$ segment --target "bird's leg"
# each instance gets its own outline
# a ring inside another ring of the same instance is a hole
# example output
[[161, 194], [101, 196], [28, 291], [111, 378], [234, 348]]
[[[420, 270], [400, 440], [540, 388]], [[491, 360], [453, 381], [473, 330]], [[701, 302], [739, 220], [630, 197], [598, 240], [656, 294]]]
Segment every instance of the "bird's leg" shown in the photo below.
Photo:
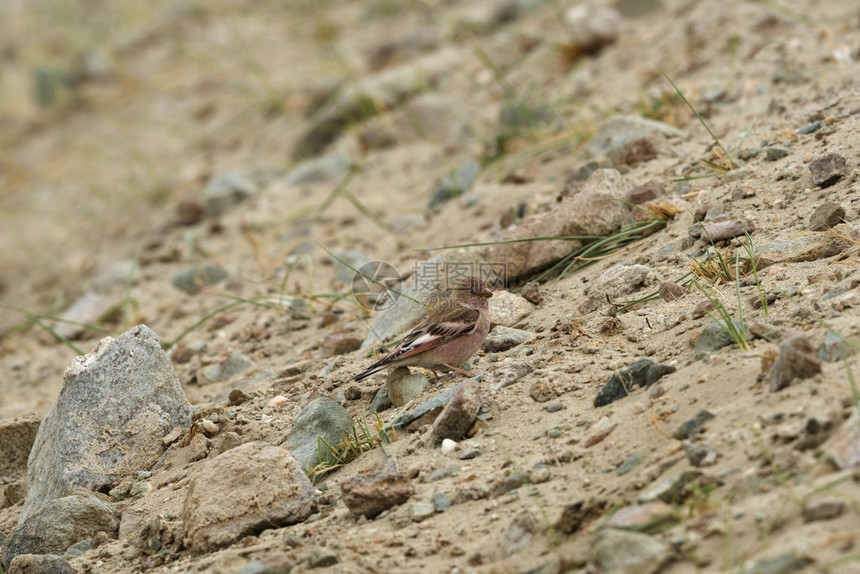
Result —
[[443, 364], [443, 366], [449, 369], [462, 376], [467, 377], [467, 378], [472, 376], [472, 374], [468, 372], [448, 364]]

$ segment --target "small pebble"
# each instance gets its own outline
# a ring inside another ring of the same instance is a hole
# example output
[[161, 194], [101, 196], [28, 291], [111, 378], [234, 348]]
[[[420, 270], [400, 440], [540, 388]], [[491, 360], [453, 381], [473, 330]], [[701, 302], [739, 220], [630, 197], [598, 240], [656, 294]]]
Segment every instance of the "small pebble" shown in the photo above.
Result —
[[557, 401], [549, 402], [545, 407], [547, 411], [551, 413], [560, 411], [564, 409], [564, 405], [562, 403]]
[[448, 438], [444, 438], [441, 444], [441, 451], [443, 455], [446, 455], [454, 452], [458, 446], [458, 442]]
[[266, 405], [267, 408], [277, 408], [283, 405], [288, 401], [287, 397], [281, 395], [277, 395], [268, 401]]

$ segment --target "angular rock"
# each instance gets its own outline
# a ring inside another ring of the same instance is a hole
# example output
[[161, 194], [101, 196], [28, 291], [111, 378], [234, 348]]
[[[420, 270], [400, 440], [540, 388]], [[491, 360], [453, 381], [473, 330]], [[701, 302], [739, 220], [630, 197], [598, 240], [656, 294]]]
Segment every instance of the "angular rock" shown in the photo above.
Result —
[[583, 443], [586, 448], [597, 444], [603, 440], [616, 429], [618, 425], [617, 421], [613, 421], [607, 417], [601, 417], [598, 421], [591, 426], [588, 431]]
[[344, 408], [334, 401], [324, 397], [320, 397], [307, 404], [302, 410], [285, 440], [281, 445], [289, 450], [297, 461], [301, 469], [305, 470], [316, 466], [319, 462], [319, 443], [320, 436], [333, 446], [339, 443], [351, 432], [353, 425], [353, 420], [350, 414]]
[[531, 341], [535, 338], [535, 334], [528, 331], [497, 325], [489, 334], [482, 348], [486, 353], [501, 352]]
[[492, 366], [490, 371], [492, 383], [489, 390], [494, 393], [505, 387], [518, 383], [527, 375], [532, 372], [535, 368], [532, 363], [525, 361], [511, 361], [497, 364]]
[[831, 232], [804, 236], [768, 243], [757, 245], [755, 251], [759, 261], [759, 271], [764, 268], [777, 263], [793, 263], [809, 261], [813, 261], [838, 255], [849, 249], [853, 246], [852, 239], [856, 239], [860, 235], [851, 225], [842, 223], [833, 227]]
[[489, 301], [491, 321], [492, 325], [500, 325], [506, 327], [512, 327], [524, 318], [528, 316], [534, 309], [533, 305], [522, 297], [507, 291], [500, 291], [495, 293]]
[[[620, 228], [627, 220], [630, 214], [630, 207], [623, 202], [628, 188], [619, 172], [613, 169], [597, 169], [586, 181], [581, 183], [574, 194], [555, 206], [553, 210], [524, 219], [520, 225], [505, 231], [499, 239], [508, 240], [555, 236], [604, 236]], [[508, 281], [512, 281], [544, 269], [583, 245], [582, 240], [547, 240], [497, 244], [490, 247], [485, 251], [486, 259], [493, 262], [504, 262]]]
[[817, 354], [820, 360], [828, 362], [836, 362], [845, 359], [855, 353], [854, 348], [856, 344], [852, 345], [845, 337], [832, 331], [828, 331], [825, 336], [824, 340], [817, 350]]
[[631, 293], [642, 287], [650, 285], [656, 282], [656, 274], [647, 266], [638, 264], [628, 265], [619, 264], [611, 267], [589, 283], [585, 291], [586, 298], [581, 307], [582, 313], [588, 313], [611, 301], [617, 303], [620, 297]]
[[519, 513], [513, 518], [504, 531], [500, 544], [504, 555], [508, 557], [528, 547], [532, 540], [535, 533], [539, 531], [541, 527], [541, 523], [532, 512], [528, 510], [524, 510]]
[[60, 335], [70, 339], [75, 339], [81, 336], [87, 329], [84, 324], [98, 324], [99, 320], [116, 302], [115, 298], [99, 293], [88, 291], [80, 297], [67, 309], [60, 316], [61, 320], [52, 324], [52, 328]]
[[805, 571], [812, 563], [811, 559], [804, 557], [788, 553], [773, 557], [756, 560], [747, 563], [742, 567], [737, 570], [737, 574], [789, 574]]
[[601, 388], [594, 397], [594, 407], [602, 407], [627, 396], [630, 389], [637, 386], [646, 387], [652, 385], [665, 375], [675, 371], [675, 367], [670, 365], [656, 363], [647, 359], [640, 359], [624, 369], [617, 371]]
[[570, 40], [576, 53], [587, 54], [594, 54], [604, 47], [613, 43], [617, 40], [623, 20], [620, 14], [615, 8], [594, 3], [577, 4], [566, 10], [563, 17]]
[[79, 541], [92, 537], [99, 532], [104, 532], [115, 538], [119, 525], [119, 519], [113, 507], [92, 494], [82, 493], [54, 499], [49, 504], [29, 513], [12, 531], [3, 548], [2, 565], [7, 569], [16, 556], [24, 554], [62, 554], [68, 548]]
[[121, 477], [150, 468], [159, 458], [165, 447], [161, 438], [176, 426], [187, 428], [191, 423], [191, 408], [170, 362], [154, 332], [144, 325], [138, 325], [116, 338], [106, 337], [89, 354], [77, 358], [64, 374], [64, 386], [55, 404], [40, 426], [28, 463], [30, 489], [20, 518], [21, 522], [53, 499], [67, 495], [80, 486], [92, 490], [111, 484]]
[[197, 383], [201, 385], [205, 385], [227, 380], [254, 367], [254, 364], [248, 356], [238, 352], [231, 352], [223, 361], [208, 365], [198, 370], [197, 375]]
[[397, 416], [391, 423], [392, 426], [397, 428], [405, 426], [423, 417], [427, 416], [434, 411], [440, 412], [451, 399], [457, 387], [451, 387], [441, 393], [405, 412]]
[[777, 391], [789, 386], [793, 380], [809, 378], [821, 372], [821, 363], [818, 358], [812, 344], [804, 334], [795, 334], [785, 339], [779, 346], [779, 351], [770, 373], [770, 391]]
[[673, 282], [663, 282], [658, 286], [658, 291], [662, 299], [666, 301], [673, 301], [681, 298], [688, 294], [689, 290], [678, 284]]
[[428, 201], [427, 208], [432, 209], [448, 201], [465, 193], [473, 184], [480, 172], [481, 166], [479, 162], [471, 160], [456, 167], [452, 172], [441, 179], [437, 182], [431, 194], [430, 200]]
[[755, 225], [751, 220], [745, 217], [737, 217], [733, 218], [726, 218], [698, 224], [694, 225], [690, 230], [690, 234], [694, 237], [699, 237], [704, 241], [711, 244], [736, 237], [743, 236], [747, 233], [753, 233], [755, 230]]
[[311, 569], [331, 566], [340, 562], [340, 558], [334, 551], [322, 546], [312, 546], [308, 553], [308, 564]]
[[172, 277], [172, 283], [175, 287], [189, 294], [193, 295], [198, 293], [205, 287], [213, 285], [227, 278], [229, 275], [228, 271], [216, 265], [208, 264], [203, 264], [199, 265], [193, 265], [186, 267]]
[[[702, 330], [696, 337], [694, 345], [694, 349], [700, 353], [710, 353], [734, 343], [734, 339], [727, 329], [725, 320], [720, 319], [712, 322], [705, 326]], [[740, 332], [743, 327], [740, 322], [735, 319], [731, 319], [736, 330]]]
[[682, 444], [689, 463], [694, 467], [702, 467], [711, 466], [716, 463], [719, 457], [719, 452], [715, 449], [709, 446], [698, 444], [688, 440], [684, 440]]
[[810, 161], [808, 166], [812, 177], [812, 181], [815, 186], [824, 188], [832, 186], [850, 173], [846, 158], [834, 152], [832, 152], [817, 157]]
[[428, 377], [419, 372], [412, 373], [408, 367], [398, 367], [391, 370], [386, 381], [386, 386], [391, 403], [396, 407], [401, 407], [413, 400], [417, 400], [422, 394], [429, 383]]
[[691, 437], [694, 433], [699, 431], [700, 427], [710, 420], [715, 418], [715, 415], [706, 410], [700, 410], [695, 416], [683, 422], [673, 433], [672, 437], [679, 440], [683, 440]]
[[400, 472], [393, 457], [385, 458], [372, 472], [359, 474], [353, 477], [340, 482], [341, 498], [351, 513], [357, 516], [364, 516], [369, 519], [377, 516], [385, 510], [404, 503], [413, 495], [414, 489], [408, 476]]
[[470, 379], [456, 388], [450, 401], [445, 407], [433, 424], [433, 432], [436, 439], [440, 441], [447, 438], [455, 441], [463, 439], [476, 418], [482, 405], [482, 401], [480, 393], [480, 381], [476, 379]]
[[0, 445], [2, 445], [2, 456], [0, 456], [0, 484], [7, 484], [27, 472], [27, 462], [41, 422], [34, 414], [26, 414], [10, 420], [0, 421]]
[[604, 523], [604, 527], [613, 528], [624, 530], [641, 531], [652, 530], [661, 525], [673, 522], [678, 519], [678, 514], [672, 506], [662, 501], [655, 501], [650, 503], [628, 505], [619, 509]]
[[827, 201], [820, 205], [812, 214], [809, 219], [808, 229], [812, 231], [824, 231], [844, 222], [846, 214], [845, 209], [837, 203], [831, 201]]
[[639, 139], [655, 132], [661, 133], [668, 138], [679, 138], [683, 135], [681, 131], [674, 127], [667, 124], [635, 116], [615, 116], [604, 123], [600, 126], [587, 146], [593, 155], [603, 155], [608, 157], [621, 151], [627, 142]]
[[76, 574], [77, 572], [65, 558], [51, 554], [22, 554], [15, 557], [9, 566], [6, 574]]
[[313, 488], [303, 469], [287, 449], [256, 441], [243, 444], [205, 461], [190, 481], [183, 509], [184, 537], [185, 545], [194, 553], [210, 552], [229, 545], [245, 536], [259, 533], [265, 529], [289, 525], [303, 521], [315, 511]]
[[416, 522], [420, 522], [432, 516], [436, 513], [434, 506], [429, 503], [418, 502], [411, 505], [410, 513], [411, 519]]
[[849, 417], [826, 443], [822, 446], [822, 450], [828, 459], [839, 469], [860, 468], [860, 417], [855, 407]]
[[611, 528], [605, 528], [600, 530], [596, 536], [589, 553], [590, 561], [595, 564], [598, 570], [604, 572], [634, 573], [639, 574], [654, 574], [661, 571], [663, 567], [673, 559], [674, 553], [670, 545], [648, 535]]
[[398, 294], [393, 305], [376, 314], [370, 322], [370, 329], [361, 346], [361, 351], [366, 351], [375, 345], [381, 345], [412, 328], [428, 313], [428, 306], [435, 306], [447, 296], [448, 278], [458, 277], [458, 271], [464, 270], [472, 274], [478, 275], [482, 259], [473, 253], [457, 250], [449, 250], [422, 263], [408, 280], [395, 289]]
[[830, 520], [838, 517], [844, 512], [846, 504], [843, 500], [833, 497], [821, 498], [811, 500], [805, 503], [802, 510], [803, 521], [807, 523], [815, 521]]
[[639, 502], [644, 503], [652, 502], [658, 500], [662, 501], [668, 504], [676, 504], [680, 503], [683, 497], [684, 491], [688, 484], [689, 484], [703, 475], [700, 471], [688, 470], [662, 481], [639, 497]]

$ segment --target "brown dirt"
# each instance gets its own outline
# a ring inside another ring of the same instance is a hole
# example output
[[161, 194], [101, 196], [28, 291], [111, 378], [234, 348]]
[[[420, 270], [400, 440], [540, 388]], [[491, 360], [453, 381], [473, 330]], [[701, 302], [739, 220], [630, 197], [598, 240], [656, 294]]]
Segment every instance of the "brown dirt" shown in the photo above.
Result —
[[[688, 272], [687, 249], [657, 255], [661, 247], [688, 239], [694, 213], [715, 206], [755, 221], [755, 245], [808, 236], [808, 216], [826, 200], [839, 203], [853, 226], [858, 213], [860, 15], [855, 2], [699, 2], [670, 0], [643, 17], [624, 17], [618, 40], [595, 55], [576, 57], [560, 15], [568, 3], [546, 3], [483, 32], [456, 23], [490, 10], [490, 2], [379, 2], [209, 3], [9, 3], [0, 8], [0, 146], [0, 373], [0, 419], [49, 410], [75, 353], [32, 324], [20, 310], [57, 315], [83, 294], [102, 269], [126, 258], [137, 264], [110, 292], [114, 302], [133, 301], [101, 325], [116, 332], [143, 321], [168, 342], [228, 301], [221, 294], [244, 297], [278, 293], [292, 253], [302, 255], [285, 288], [293, 295], [312, 296], [311, 320], [293, 320], [275, 310], [240, 304], [195, 329], [183, 342], [195, 351], [175, 368], [194, 406], [245, 418], [241, 439], [279, 443], [303, 404], [317, 395], [335, 397], [370, 359], [352, 351], [327, 376], [319, 373], [331, 361], [321, 343], [331, 332], [367, 333], [366, 316], [347, 298], [333, 300], [324, 295], [347, 294], [325, 249], [355, 249], [406, 272], [427, 255], [415, 249], [494, 239], [511, 207], [523, 204], [526, 215], [550, 210], [579, 163], [588, 158], [584, 142], [602, 121], [617, 114], [648, 115], [677, 126], [684, 133], [649, 161], [620, 168], [629, 189], [655, 179], [687, 199], [686, 209], [661, 231], [634, 247], [542, 288], [545, 300], [516, 326], [537, 333], [535, 342], [477, 360], [478, 372], [499, 361], [528, 360], [538, 369], [518, 383], [485, 396], [492, 417], [476, 436], [485, 451], [473, 461], [448, 460], [424, 433], [403, 433], [391, 449], [409, 475], [429, 465], [461, 464], [458, 476], [416, 485], [415, 501], [475, 485], [491, 485], [515, 470], [530, 471], [542, 481], [501, 496], [463, 502], [418, 524], [410, 519], [410, 503], [372, 521], [353, 518], [339, 500], [337, 482], [375, 465], [381, 452], [368, 452], [328, 479], [317, 520], [251, 537], [213, 554], [193, 556], [180, 547], [169, 558], [148, 555], [128, 539], [107, 543], [72, 561], [81, 572], [235, 572], [252, 561], [283, 557], [304, 571], [309, 547], [322, 544], [338, 552], [341, 572], [522, 572], [546, 563], [548, 573], [582, 566], [601, 521], [662, 481], [691, 468], [671, 431], [704, 408], [714, 414], [704, 437], [721, 455], [716, 465], [699, 469], [718, 486], [693, 492], [678, 504], [680, 523], [653, 535], [674, 545], [677, 557], [665, 573], [733, 571], [757, 559], [789, 553], [810, 559], [824, 572], [856, 572], [860, 488], [851, 479], [822, 492], [847, 501], [847, 511], [832, 520], [804, 522], [798, 498], [840, 476], [816, 447], [802, 451], [787, 430], [817, 416], [839, 427], [854, 405], [845, 362], [824, 363], [821, 374], [771, 393], [761, 359], [776, 352], [777, 343], [755, 338], [748, 353], [732, 346], [701, 356], [691, 346], [708, 318], [693, 318], [696, 296], [648, 302], [610, 322], [608, 306], [582, 314], [587, 284], [618, 262], [647, 264], [662, 282]], [[332, 191], [337, 180], [299, 186], [269, 185], [224, 215], [185, 227], [176, 222], [179, 201], [200, 202], [210, 176], [235, 169], [287, 169], [301, 164], [291, 154], [312, 121], [313, 102], [337, 85], [371, 77], [370, 55], [386, 42], [399, 42], [391, 68], [437, 49], [408, 50], [402, 41], [437, 30], [440, 48], [460, 50], [455, 68], [427, 91], [443, 93], [463, 107], [474, 135], [451, 143], [407, 134], [397, 105], [372, 121], [395, 127], [394, 145], [367, 148], [361, 126], [350, 128], [331, 148], [347, 151], [360, 170], [347, 188], [368, 213], [339, 198], [314, 221], [309, 216]], [[857, 249], [846, 256], [772, 265], [760, 273], [765, 291], [796, 291], [771, 305], [769, 323], [783, 332], [805, 331], [816, 347], [826, 336], [817, 316], [847, 337], [857, 336]], [[511, 99], [506, 86], [553, 111], [559, 120], [511, 136], [468, 194], [429, 213], [425, 208], [435, 180], [466, 160], [488, 155], [502, 132], [498, 112]], [[709, 136], [659, 72], [670, 75], [728, 148], [753, 126], [741, 149], [758, 150], [762, 141], [787, 148], [787, 156], [768, 162], [763, 151], [741, 163], [747, 175], [675, 180], [712, 173], [699, 160], [712, 157]], [[659, 382], [662, 394], [642, 390], [597, 410], [592, 397], [613, 372], [644, 357], [678, 368]], [[153, 473], [152, 483], [165, 486], [132, 503], [145, 514], [181, 516], [183, 477], [199, 463], [178, 452], [172, 469]], [[80, 70], [86, 56], [107, 58], [108, 72], [85, 76], [48, 107], [39, 107], [30, 91], [35, 69]], [[191, 297], [169, 283], [183, 266], [208, 260], [229, 270], [229, 280]], [[811, 183], [808, 161], [831, 151], [846, 157], [849, 174], [831, 187], [817, 188]], [[227, 381], [201, 386], [196, 373], [233, 352], [245, 353], [255, 367]], [[586, 500], [585, 518], [574, 534], [552, 530], [565, 503]], [[503, 537], [513, 522], [537, 525], [525, 548], [507, 557]], [[537, 381], [549, 382], [565, 409], [551, 414], [528, 394]], [[365, 416], [381, 376], [360, 382], [361, 398], [345, 404], [355, 417]], [[590, 427], [604, 416], [618, 424], [605, 440], [586, 447]], [[389, 231], [386, 222], [408, 213], [421, 216], [407, 232]], [[21, 503], [0, 509], [0, 530], [6, 534], [16, 522]], [[255, 396], [250, 403], [229, 408], [225, 397], [236, 386]], [[103, 336], [89, 328], [73, 342], [86, 352]], [[303, 377], [284, 378], [277, 374], [294, 361], [308, 361]], [[634, 452], [643, 462], [622, 476], [616, 468]], [[457, 382], [448, 375], [425, 392], [428, 397]], [[263, 406], [278, 393], [291, 399], [277, 409]], [[765, 323], [764, 314], [749, 305], [746, 320]], [[801, 136], [795, 131], [819, 119], [819, 131]], [[755, 299], [755, 286], [746, 286], [743, 301]], [[629, 296], [633, 299], [656, 290], [653, 284]], [[504, 177], [520, 169], [525, 184]], [[732, 308], [732, 286], [720, 288]]]

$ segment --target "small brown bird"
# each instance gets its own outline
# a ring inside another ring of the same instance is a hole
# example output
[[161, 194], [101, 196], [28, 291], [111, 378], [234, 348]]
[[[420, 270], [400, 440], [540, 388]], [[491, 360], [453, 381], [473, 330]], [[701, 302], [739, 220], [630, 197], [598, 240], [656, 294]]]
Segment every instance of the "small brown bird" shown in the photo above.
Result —
[[358, 381], [388, 367], [409, 366], [423, 367], [434, 372], [443, 368], [467, 374], [457, 368], [481, 348], [489, 332], [490, 324], [489, 299], [493, 294], [484, 283], [474, 276], [457, 282], [452, 289], [451, 297], [440, 306], [427, 320], [412, 331], [388, 354], [357, 375], [354, 380]]

